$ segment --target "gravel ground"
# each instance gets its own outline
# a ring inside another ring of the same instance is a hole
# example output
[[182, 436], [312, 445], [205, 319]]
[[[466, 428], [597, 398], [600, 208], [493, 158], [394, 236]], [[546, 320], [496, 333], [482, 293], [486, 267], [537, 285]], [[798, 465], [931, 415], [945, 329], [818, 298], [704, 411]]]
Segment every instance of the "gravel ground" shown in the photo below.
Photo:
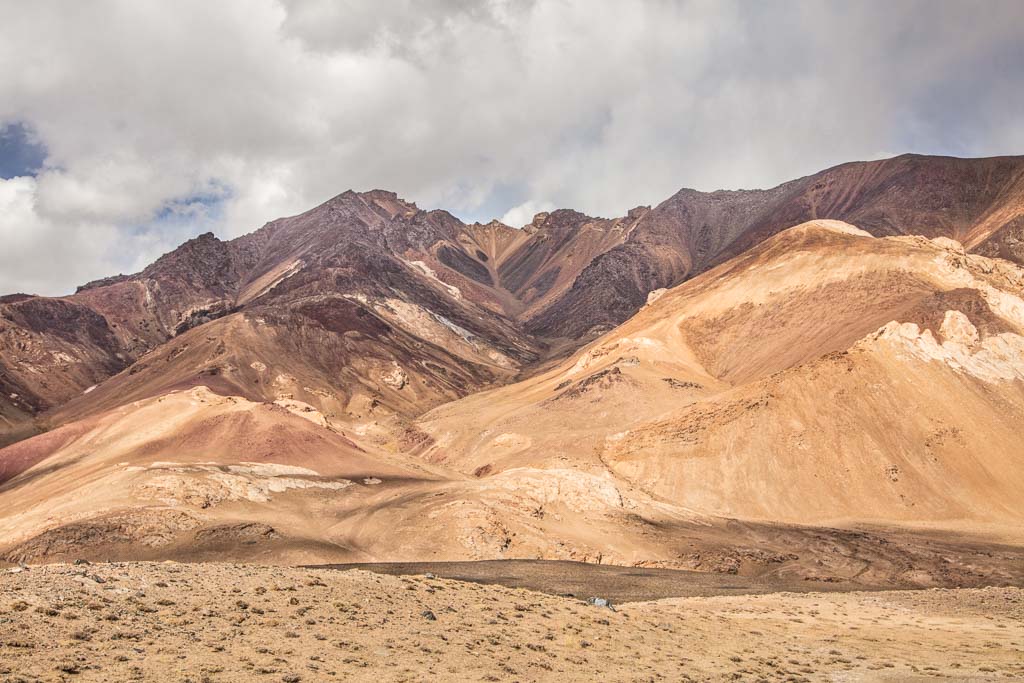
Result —
[[327, 681], [342, 680], [417, 681], [421, 680], [524, 681], [532, 680], [697, 681], [1021, 680], [1024, 676], [1024, 590], [1005, 588], [859, 593], [777, 593], [761, 595], [675, 598], [600, 608], [575, 599], [521, 589], [425, 577], [398, 577], [367, 572], [219, 564], [125, 563], [40, 566], [0, 573], [0, 681]]

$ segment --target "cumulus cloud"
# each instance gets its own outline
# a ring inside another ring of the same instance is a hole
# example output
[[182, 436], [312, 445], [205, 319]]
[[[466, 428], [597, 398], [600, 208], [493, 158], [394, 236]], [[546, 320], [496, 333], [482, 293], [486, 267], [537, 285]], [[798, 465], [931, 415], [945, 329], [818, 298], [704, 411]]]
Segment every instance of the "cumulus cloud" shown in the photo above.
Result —
[[[50, 221], [41, 215], [36, 204], [39, 192], [36, 180], [31, 177], [21, 176], [0, 180], [0, 245], [0, 279], [6, 287], [6, 292], [19, 291], [33, 292], [51, 290], [58, 279], [89, 277], [93, 265], [113, 269], [118, 265], [107, 254], [117, 237], [116, 230], [111, 225], [83, 220], [66, 224]], [[66, 258], [68, 254], [76, 254], [75, 260]]]
[[425, 207], [445, 207], [467, 219], [526, 223], [539, 208], [564, 206], [603, 216], [621, 215], [633, 205], [657, 203], [684, 185], [701, 189], [764, 187], [841, 162], [909, 151], [976, 156], [1024, 152], [1024, 37], [1016, 1], [979, 3], [897, 0], [888, 3], [703, 1], [459, 0], [226, 0], [222, 2], [111, 0], [90, 3], [0, 1], [0, 125], [17, 124], [46, 150], [45, 161], [29, 175], [0, 180], [0, 291], [66, 292], [84, 280], [139, 267], [189, 236], [211, 229], [222, 237], [235, 237], [279, 216], [297, 213], [346, 189], [390, 188]]

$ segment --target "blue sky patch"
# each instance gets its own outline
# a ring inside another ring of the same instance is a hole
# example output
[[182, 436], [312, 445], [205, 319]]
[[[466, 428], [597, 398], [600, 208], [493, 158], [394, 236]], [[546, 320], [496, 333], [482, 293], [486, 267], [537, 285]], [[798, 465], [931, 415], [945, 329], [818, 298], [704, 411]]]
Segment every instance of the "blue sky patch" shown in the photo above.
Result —
[[21, 176], [34, 176], [42, 166], [48, 154], [45, 146], [41, 144], [28, 126], [20, 122], [0, 125], [0, 179], [8, 179]]

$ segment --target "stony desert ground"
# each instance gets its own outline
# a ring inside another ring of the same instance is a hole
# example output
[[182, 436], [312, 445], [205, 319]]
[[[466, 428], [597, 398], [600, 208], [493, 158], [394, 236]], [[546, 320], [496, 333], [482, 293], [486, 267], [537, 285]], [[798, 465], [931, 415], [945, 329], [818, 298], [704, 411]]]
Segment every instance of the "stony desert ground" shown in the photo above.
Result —
[[576, 598], [424, 576], [390, 576], [366, 572], [219, 564], [165, 563], [43, 565], [0, 574], [0, 681], [314, 681], [347, 680], [404, 681], [432, 680], [777, 681], [1017, 681], [1024, 677], [1024, 589], [1008, 588], [876, 592], [790, 593], [738, 596], [676, 598], [598, 607]]

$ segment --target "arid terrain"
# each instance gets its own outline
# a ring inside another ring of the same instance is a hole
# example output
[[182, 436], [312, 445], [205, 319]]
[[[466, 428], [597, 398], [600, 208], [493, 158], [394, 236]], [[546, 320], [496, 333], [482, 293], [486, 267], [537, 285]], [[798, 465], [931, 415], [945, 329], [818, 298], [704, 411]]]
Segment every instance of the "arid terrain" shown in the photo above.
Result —
[[[229, 242], [202, 234], [138, 272], [88, 283], [67, 297], [5, 295], [0, 302], [0, 565], [4, 567], [0, 664], [9, 680], [156, 677], [154, 666], [219, 680], [343, 678], [368, 665], [392, 678], [542, 678], [818, 680], [998, 679], [1022, 675], [1019, 589], [1024, 581], [1024, 258], [1019, 238], [1024, 206], [1024, 158], [956, 159], [907, 155], [883, 161], [846, 164], [767, 190], [703, 193], [688, 190], [618, 218], [593, 218], [568, 209], [541, 213], [523, 228], [464, 223], [442, 210], [425, 211], [387, 191], [349, 192]], [[435, 573], [484, 585], [293, 567], [354, 563], [388, 572]], [[579, 601], [587, 585], [634, 604], [604, 613]], [[581, 576], [572, 561], [609, 568]]]
[[846, 592], [676, 598], [602, 606], [532, 591], [421, 576], [396, 577], [364, 572], [216, 564], [135, 563], [106, 565], [53, 565], [0, 575], [0, 681], [182, 681], [472, 680], [747, 681], [998, 681], [1024, 678], [1024, 590], [1009, 588], [866, 593]]

